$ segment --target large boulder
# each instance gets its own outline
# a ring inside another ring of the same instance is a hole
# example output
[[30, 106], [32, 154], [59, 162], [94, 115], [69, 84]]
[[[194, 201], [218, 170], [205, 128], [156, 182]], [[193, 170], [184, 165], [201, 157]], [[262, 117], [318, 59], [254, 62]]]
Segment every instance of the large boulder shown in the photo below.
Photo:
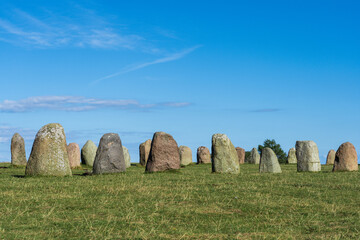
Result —
[[183, 167], [184, 166], [188, 165], [192, 163], [192, 152], [190, 148], [186, 146], [180, 146], [179, 149], [180, 159], [180, 163]]
[[346, 142], [341, 145], [338, 149], [336, 153], [335, 158], [333, 169], [333, 171], [358, 171], [358, 159], [356, 150], [353, 144], [349, 142]]
[[335, 160], [335, 156], [336, 154], [335, 150], [331, 149], [328, 153], [326, 161], [327, 166], [328, 165], [333, 165]]
[[197, 153], [197, 164], [202, 164], [211, 163], [211, 156], [210, 152], [208, 148], [204, 146], [200, 146], [199, 148], [198, 146]]
[[251, 164], [259, 164], [260, 162], [260, 155], [257, 149], [255, 148], [254, 147], [251, 151], [250, 156], [249, 154], [249, 158], [247, 162]]
[[80, 149], [78, 144], [76, 143], [71, 143], [67, 146], [67, 150], [69, 161], [69, 163], [71, 168], [75, 168], [80, 167]]
[[296, 149], [295, 148], [291, 148], [288, 153], [287, 159], [287, 163], [290, 164], [297, 164], [296, 151]]
[[311, 141], [297, 141], [296, 144], [297, 169], [298, 172], [307, 171], [314, 172], [321, 171], [321, 167], [318, 148], [315, 142]]
[[218, 173], [228, 173], [237, 174], [240, 172], [240, 168], [239, 161], [236, 149], [235, 148], [228, 137], [224, 134], [214, 134], [212, 137], [212, 171]]
[[139, 149], [139, 157], [140, 163], [142, 166], [146, 166], [150, 151], [151, 147], [151, 139], [149, 139], [143, 143], [140, 144]]
[[129, 168], [131, 165], [131, 160], [130, 155], [128, 149], [124, 146], [122, 146], [123, 150], [124, 157], [126, 168]]
[[11, 141], [11, 164], [15, 166], [26, 166], [27, 162], [25, 150], [25, 144], [24, 140], [20, 134], [19, 133], [15, 133], [12, 138]]
[[35, 138], [30, 156], [26, 166], [25, 175], [28, 176], [71, 176], [72, 174], [69, 162], [67, 151], [66, 139], [63, 127], [60, 124], [54, 123], [43, 126], [40, 130], [39, 130]]
[[123, 150], [121, 140], [118, 134], [114, 133], [108, 133], [104, 134], [100, 140], [99, 146], [97, 150], [93, 166], [93, 174], [100, 174], [113, 173], [124, 172], [126, 171], [126, 167]]
[[94, 162], [97, 150], [97, 146], [95, 145], [93, 141], [89, 140], [85, 143], [85, 144], [81, 150], [81, 160], [82, 164], [84, 164], [92, 167]]
[[259, 167], [259, 172], [262, 173], [281, 173], [282, 171], [276, 155], [271, 148], [266, 147], [262, 149], [262, 152]]
[[171, 135], [164, 132], [156, 132], [153, 137], [150, 150], [149, 157], [147, 162], [145, 172], [154, 172], [170, 170], [175, 169], [180, 169], [180, 158], [179, 151], [177, 143]]
[[245, 150], [243, 148], [237, 147], [236, 148], [236, 149], [239, 161], [239, 164], [244, 164], [245, 162]]

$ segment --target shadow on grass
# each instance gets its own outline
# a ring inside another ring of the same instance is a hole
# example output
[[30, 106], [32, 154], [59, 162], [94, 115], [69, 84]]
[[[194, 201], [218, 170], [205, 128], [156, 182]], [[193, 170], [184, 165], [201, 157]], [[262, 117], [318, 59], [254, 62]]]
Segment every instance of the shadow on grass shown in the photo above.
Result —
[[19, 178], [25, 178], [25, 175], [12, 175], [12, 177]]

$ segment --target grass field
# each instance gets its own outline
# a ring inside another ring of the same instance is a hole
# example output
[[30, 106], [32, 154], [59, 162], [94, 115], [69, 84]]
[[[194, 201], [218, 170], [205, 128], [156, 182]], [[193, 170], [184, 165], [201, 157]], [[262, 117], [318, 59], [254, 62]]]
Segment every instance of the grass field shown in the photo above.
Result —
[[331, 173], [331, 166], [322, 166], [323, 171], [319, 173], [296, 173], [296, 165], [282, 165], [283, 174], [258, 174], [258, 165], [242, 165], [240, 175], [211, 174], [211, 165], [192, 165], [175, 172], [144, 174], [144, 167], [132, 166], [123, 174], [92, 176], [85, 173], [87, 169], [73, 171], [74, 176], [62, 178], [50, 177], [23, 177], [25, 168], [12, 168], [8, 163], [0, 163], [0, 239], [125, 239], [129, 238], [146, 239], [329, 239], [360, 239], [360, 172], [345, 172]]

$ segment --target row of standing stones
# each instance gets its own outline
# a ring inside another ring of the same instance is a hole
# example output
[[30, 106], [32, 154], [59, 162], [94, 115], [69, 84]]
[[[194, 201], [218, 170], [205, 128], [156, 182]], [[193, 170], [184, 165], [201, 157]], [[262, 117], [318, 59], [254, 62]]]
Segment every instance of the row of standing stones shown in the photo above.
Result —
[[[103, 134], [98, 147], [89, 139], [80, 151], [79, 144], [73, 143], [67, 145], [64, 130], [60, 124], [52, 123], [42, 127], [36, 135], [28, 162], [26, 159], [24, 139], [16, 132], [11, 141], [11, 161], [13, 165], [26, 166], [25, 176], [63, 176], [72, 175], [71, 168], [76, 168], [80, 166], [80, 158], [82, 163], [93, 167], [93, 174], [99, 174], [125, 172], [130, 165], [130, 157], [128, 149], [124, 147], [118, 134], [112, 133]], [[281, 173], [281, 168], [276, 155], [271, 148], [263, 148], [261, 156], [255, 147], [253, 148], [248, 158], [245, 159], [245, 150], [239, 147], [235, 148], [228, 137], [224, 134], [213, 134], [212, 139], [212, 148], [211, 155], [208, 148], [202, 146], [197, 149], [197, 164], [212, 163], [212, 171], [218, 173], [229, 173], [236, 174], [240, 172], [240, 165], [246, 162], [252, 164], [259, 164], [259, 173]], [[145, 166], [145, 172], [156, 172], [170, 170], [175, 170], [192, 163], [192, 153], [190, 148], [185, 146], [179, 146], [171, 135], [163, 132], [156, 132], [152, 138], [139, 145], [140, 164]], [[287, 162], [297, 164], [297, 171], [301, 172], [306, 171], [314, 172], [321, 171], [321, 167], [317, 145], [312, 141], [296, 141], [296, 147], [289, 150]], [[357, 154], [355, 148], [351, 143], [347, 142], [340, 146], [337, 151], [331, 150], [327, 158], [327, 164], [333, 164], [333, 171], [358, 171]]]

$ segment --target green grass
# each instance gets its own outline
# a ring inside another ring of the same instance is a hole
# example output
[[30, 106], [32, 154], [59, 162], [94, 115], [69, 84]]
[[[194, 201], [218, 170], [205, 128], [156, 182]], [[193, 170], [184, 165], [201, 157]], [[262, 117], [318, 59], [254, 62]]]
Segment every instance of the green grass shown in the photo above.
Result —
[[144, 174], [144, 167], [132, 166], [123, 174], [101, 175], [97, 176], [83, 175], [86, 169], [73, 170], [74, 176], [62, 178], [50, 177], [23, 177], [25, 168], [14, 168], [3, 162], [0, 166], [0, 239], [125, 239], [129, 238], [146, 239], [301, 239], [360, 239], [360, 172], [347, 172], [331, 173], [331, 166], [322, 166], [323, 171], [318, 173], [296, 173], [296, 165], [282, 165], [283, 174], [258, 174], [258, 166], [245, 164], [241, 166], [240, 175], [211, 174], [211, 165], [191, 165], [176, 172], [149, 174]]

